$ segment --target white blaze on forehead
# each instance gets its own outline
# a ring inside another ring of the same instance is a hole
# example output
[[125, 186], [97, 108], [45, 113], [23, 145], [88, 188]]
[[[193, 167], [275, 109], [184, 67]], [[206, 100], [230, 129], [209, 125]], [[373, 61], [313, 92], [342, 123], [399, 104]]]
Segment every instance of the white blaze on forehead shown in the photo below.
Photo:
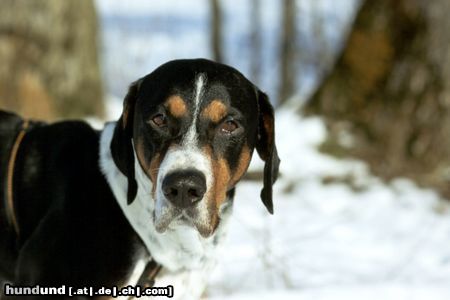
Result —
[[195, 147], [198, 140], [198, 134], [196, 128], [197, 120], [199, 113], [201, 102], [201, 98], [203, 94], [204, 88], [206, 82], [205, 75], [202, 73], [197, 76], [195, 82], [194, 105], [194, 110], [192, 118], [192, 122], [183, 140], [183, 145], [190, 148]]
[[[200, 108], [206, 82], [206, 78], [205, 74], [199, 74], [195, 80], [194, 90], [192, 121], [182, 140], [181, 144], [170, 148], [160, 165], [157, 182], [156, 191], [155, 220], [155, 224], [157, 228], [164, 228], [171, 222], [170, 218], [172, 218], [173, 205], [166, 199], [162, 190], [162, 183], [167, 175], [173, 172], [189, 169], [193, 169], [199, 171], [205, 176], [206, 182], [206, 191], [205, 195], [207, 195], [213, 183], [213, 179], [212, 168], [210, 160], [203, 151], [199, 148], [198, 143], [197, 120], [200, 112]], [[198, 207], [198, 218], [206, 221], [207, 210], [205, 198]]]
[[159, 175], [163, 177], [172, 171], [187, 169], [195, 169], [205, 174], [207, 186], [210, 180], [209, 176], [211, 175], [211, 165], [209, 160], [198, 146], [197, 118], [198, 118], [201, 102], [201, 98], [203, 94], [206, 80], [206, 76], [202, 73], [197, 76], [195, 81], [194, 94], [194, 107], [192, 121], [187, 131], [182, 139], [181, 145], [174, 147], [168, 151], [160, 165], [160, 170]]

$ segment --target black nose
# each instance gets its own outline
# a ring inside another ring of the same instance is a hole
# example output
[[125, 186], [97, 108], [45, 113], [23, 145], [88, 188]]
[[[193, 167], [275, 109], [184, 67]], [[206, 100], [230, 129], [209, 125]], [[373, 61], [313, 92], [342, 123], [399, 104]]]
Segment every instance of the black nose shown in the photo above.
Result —
[[184, 170], [171, 173], [165, 176], [162, 185], [162, 190], [166, 198], [174, 205], [180, 208], [186, 208], [191, 206], [202, 199], [206, 191], [206, 181], [205, 176], [201, 172], [193, 170]]

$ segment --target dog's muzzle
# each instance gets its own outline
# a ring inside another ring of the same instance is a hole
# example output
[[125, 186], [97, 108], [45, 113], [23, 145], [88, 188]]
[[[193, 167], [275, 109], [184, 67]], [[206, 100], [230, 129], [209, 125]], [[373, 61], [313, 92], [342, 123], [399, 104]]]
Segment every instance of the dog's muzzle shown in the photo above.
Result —
[[153, 214], [155, 227], [158, 232], [162, 233], [169, 229], [172, 230], [178, 226], [185, 226], [196, 228], [202, 236], [209, 236], [213, 231], [211, 216], [208, 207], [208, 197], [212, 184], [212, 173], [210, 159], [203, 152], [182, 148], [174, 148], [167, 153], [161, 164], [157, 180], [155, 209]]
[[170, 173], [171, 174], [166, 175], [162, 183], [162, 190], [165, 198], [177, 208], [181, 209], [185, 209], [193, 206], [197, 203], [202, 200], [207, 189], [205, 175], [196, 170], [183, 170]]

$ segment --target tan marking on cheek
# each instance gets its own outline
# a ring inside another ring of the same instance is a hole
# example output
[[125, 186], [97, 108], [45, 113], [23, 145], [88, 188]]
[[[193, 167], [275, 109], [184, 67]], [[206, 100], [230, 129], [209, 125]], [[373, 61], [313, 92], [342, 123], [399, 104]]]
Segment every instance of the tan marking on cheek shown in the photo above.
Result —
[[158, 152], [151, 160], [149, 169], [148, 170], [150, 179], [152, 182], [153, 183], [152, 188], [152, 195], [153, 199], [155, 199], [155, 195], [157, 183], [157, 180], [161, 162], [162, 161], [161, 156]]
[[214, 158], [212, 154], [212, 150], [210, 146], [203, 147], [203, 151], [210, 161], [212, 168], [213, 181], [207, 196], [207, 201], [211, 201], [208, 206], [212, 205], [213, 203], [215, 208], [219, 208], [220, 206], [226, 198], [226, 194], [231, 178], [230, 170], [228, 164], [225, 159], [221, 158]]
[[157, 179], [159, 169], [161, 161], [160, 159], [160, 155], [158, 152], [157, 155], [156, 153], [152, 159], [151, 158], [150, 165], [148, 171], [150, 179], [151, 179], [152, 183], [155, 183]]
[[206, 106], [202, 112], [202, 116], [211, 120], [211, 121], [216, 123], [223, 119], [227, 114], [227, 108], [225, 104], [219, 100], [214, 100]]
[[221, 205], [226, 199], [226, 194], [231, 178], [230, 170], [228, 164], [225, 159], [221, 158], [217, 158], [213, 157], [213, 152], [211, 146], [204, 146], [203, 151], [210, 161], [212, 169], [213, 181], [204, 201], [207, 201], [207, 205], [209, 212], [211, 229], [214, 230], [217, 226], [219, 222], [219, 209]]
[[247, 145], [244, 145], [239, 158], [238, 165], [234, 173], [230, 182], [230, 187], [235, 185], [242, 177], [246, 171], [250, 163], [251, 159], [251, 152]]
[[180, 96], [176, 95], [175, 95], [168, 98], [165, 105], [168, 109], [171, 115], [178, 118], [184, 116], [187, 112], [187, 107], [185, 102]]
[[226, 198], [226, 193], [228, 189], [229, 183], [231, 179], [231, 176], [228, 164], [225, 159], [221, 158], [214, 165], [213, 171], [215, 179], [215, 184], [214, 182], [215, 190], [215, 199], [218, 209]]
[[144, 170], [147, 170], [149, 166], [149, 165], [146, 159], [145, 160], [144, 150], [144, 146], [143, 141], [139, 139], [136, 144], [136, 154], [139, 161], [139, 163]]
[[144, 171], [150, 179], [151, 182], [153, 183], [152, 188], [152, 196], [155, 200], [156, 182], [161, 162], [162, 161], [160, 153], [156, 153], [149, 162], [145, 159], [144, 152], [144, 147], [143, 143], [140, 139], [137, 143], [136, 151], [139, 162]]

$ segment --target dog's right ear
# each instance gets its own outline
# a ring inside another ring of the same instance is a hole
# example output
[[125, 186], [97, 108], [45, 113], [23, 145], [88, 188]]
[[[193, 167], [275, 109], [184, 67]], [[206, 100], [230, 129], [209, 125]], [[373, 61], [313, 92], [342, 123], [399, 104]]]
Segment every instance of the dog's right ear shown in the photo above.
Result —
[[256, 149], [261, 159], [265, 161], [264, 174], [264, 185], [261, 194], [261, 199], [270, 214], [273, 214], [272, 187], [278, 176], [280, 160], [278, 156], [275, 141], [275, 133], [274, 110], [266, 94], [257, 89], [256, 93], [259, 109], [259, 117], [258, 135], [256, 145]]
[[141, 79], [131, 84], [128, 93], [124, 99], [122, 115], [116, 125], [110, 148], [114, 162], [119, 169], [127, 178], [128, 182], [127, 199], [127, 203], [130, 204], [134, 201], [137, 193], [137, 182], [135, 178], [135, 169], [133, 141], [133, 129], [135, 105], [137, 100], [137, 96], [141, 83]]

